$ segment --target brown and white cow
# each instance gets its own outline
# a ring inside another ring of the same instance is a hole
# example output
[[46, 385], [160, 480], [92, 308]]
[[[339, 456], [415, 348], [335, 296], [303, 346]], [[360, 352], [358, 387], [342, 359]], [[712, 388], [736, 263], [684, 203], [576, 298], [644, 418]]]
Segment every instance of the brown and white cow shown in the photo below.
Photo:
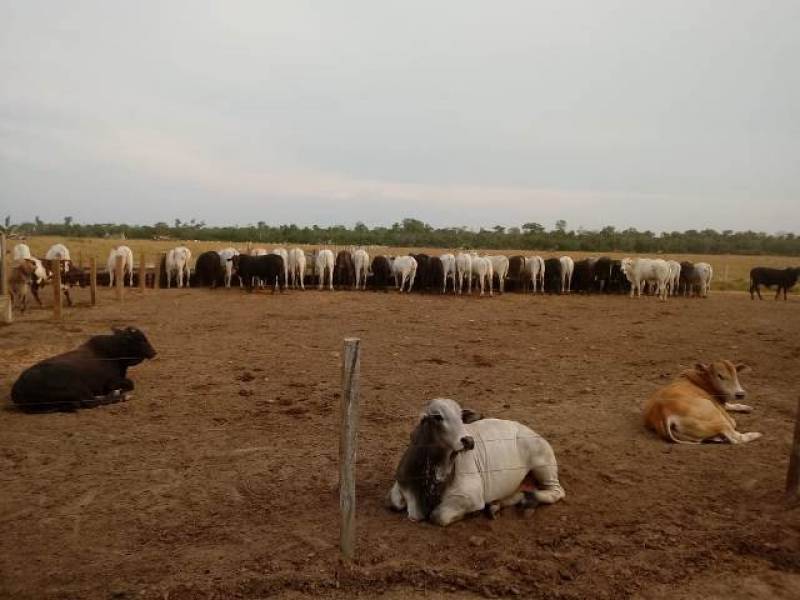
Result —
[[646, 426], [667, 440], [679, 443], [723, 442], [744, 443], [760, 438], [762, 434], [757, 432], [741, 433], [736, 430], [736, 423], [727, 411], [752, 412], [752, 407], [734, 402], [744, 399], [746, 395], [738, 379], [738, 374], [747, 371], [749, 367], [726, 360], [708, 364], [697, 363], [694, 368], [685, 371], [671, 383], [655, 392], [644, 404], [644, 418]]

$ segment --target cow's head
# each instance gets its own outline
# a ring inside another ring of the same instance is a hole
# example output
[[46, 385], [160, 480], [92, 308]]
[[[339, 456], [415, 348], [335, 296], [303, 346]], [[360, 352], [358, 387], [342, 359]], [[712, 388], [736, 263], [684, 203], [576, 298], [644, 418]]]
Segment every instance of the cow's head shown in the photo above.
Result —
[[732, 402], [744, 399], [746, 394], [739, 381], [738, 374], [751, 370], [748, 366], [741, 363], [734, 363], [728, 360], [723, 360], [707, 364], [698, 362], [695, 366], [695, 373], [703, 379], [704, 387], [722, 402]]
[[156, 356], [156, 352], [142, 331], [137, 328], [133, 327], [120, 328], [112, 327], [115, 339], [120, 345], [120, 352], [128, 364], [132, 365], [140, 363], [145, 359], [151, 359]]
[[475, 420], [473, 412], [467, 409], [462, 411], [458, 403], [450, 399], [439, 398], [431, 401], [421, 415], [420, 426], [427, 430], [428, 443], [434, 443], [453, 453], [474, 449], [474, 441], [464, 426], [465, 422], [471, 422]]

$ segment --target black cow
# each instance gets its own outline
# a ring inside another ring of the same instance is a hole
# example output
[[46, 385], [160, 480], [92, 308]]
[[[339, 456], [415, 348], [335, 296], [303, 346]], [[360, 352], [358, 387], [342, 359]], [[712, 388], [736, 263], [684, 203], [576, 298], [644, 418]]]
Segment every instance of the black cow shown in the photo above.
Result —
[[240, 254], [232, 257], [233, 270], [247, 286], [248, 291], [252, 293], [254, 279], [262, 280], [266, 285], [273, 285], [273, 295], [277, 289], [283, 292], [285, 285], [284, 259], [279, 255], [273, 254], [254, 256]]
[[631, 284], [622, 270], [622, 265], [621, 260], [610, 260], [609, 277], [603, 289], [608, 293], [628, 293], [630, 290]]
[[349, 251], [343, 250], [336, 255], [333, 274], [333, 281], [335, 286], [352, 288], [355, 284], [355, 268], [352, 256]]
[[420, 254], [411, 254], [410, 256], [414, 258], [417, 262], [417, 268], [415, 277], [414, 290], [417, 291], [426, 291], [428, 282], [430, 278], [429, 270], [430, 256], [421, 252]]
[[754, 299], [754, 290], [758, 295], [759, 299], [763, 300], [760, 291], [760, 286], [764, 285], [768, 287], [773, 286], [777, 286], [777, 292], [774, 300], [778, 300], [781, 292], [783, 290], [785, 302], [787, 299], [787, 291], [793, 287], [797, 282], [800, 275], [800, 268], [792, 268], [778, 269], [763, 267], [755, 267], [750, 272], [750, 290], [751, 299]]
[[[219, 285], [224, 285], [225, 268], [222, 264], [219, 253], [215, 251], [207, 251], [198, 256], [195, 266], [192, 285], [199, 286], [209, 286], [213, 289]], [[161, 281], [158, 285], [166, 286], [166, 270], [164, 262], [165, 257], [162, 257]]]
[[436, 293], [444, 293], [444, 288], [445, 284], [444, 277], [445, 277], [443, 264], [441, 260], [438, 256], [433, 256], [428, 259], [426, 278], [424, 285], [427, 290]]
[[595, 283], [595, 259], [583, 259], [574, 262], [573, 275], [570, 289], [574, 292], [590, 293], [594, 291]]
[[394, 280], [392, 272], [391, 264], [386, 256], [379, 255], [374, 257], [371, 264], [372, 277], [371, 278], [371, 285], [374, 289], [388, 291], [389, 287], [394, 285]]
[[680, 262], [681, 270], [679, 278], [679, 293], [685, 296], [690, 296], [694, 288], [693, 282], [696, 281], [697, 277], [695, 272], [694, 263], [687, 261]]
[[509, 266], [505, 286], [510, 291], [518, 290], [525, 291], [525, 278], [524, 274], [525, 270], [525, 257], [520, 255], [514, 255], [509, 258]]
[[559, 258], [549, 258], [544, 261], [545, 268], [544, 291], [551, 293], [561, 293], [562, 274], [561, 262]]
[[25, 412], [71, 411], [127, 400], [125, 393], [134, 389], [134, 384], [126, 375], [127, 369], [155, 356], [156, 352], [142, 332], [133, 327], [122, 329], [112, 328], [113, 334], [94, 336], [75, 350], [49, 358], [34, 365], [23, 372], [12, 387], [11, 396], [13, 402]]

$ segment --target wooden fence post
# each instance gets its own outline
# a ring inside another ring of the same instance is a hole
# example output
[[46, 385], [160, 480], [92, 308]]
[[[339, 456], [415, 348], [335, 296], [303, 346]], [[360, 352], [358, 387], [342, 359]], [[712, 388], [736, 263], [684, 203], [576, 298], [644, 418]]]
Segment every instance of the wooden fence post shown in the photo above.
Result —
[[53, 266], [53, 276], [52, 280], [53, 286], [53, 316], [55, 320], [60, 321], [62, 318], [62, 274], [62, 263], [61, 259], [56, 259], [52, 262]]
[[786, 483], [786, 492], [788, 500], [796, 500], [800, 499], [800, 401], [798, 401], [798, 408], [796, 416], [792, 449], [790, 453], [790, 457]]
[[96, 258], [91, 256], [90, 261], [90, 298], [91, 306], [96, 306], [97, 302], [97, 271]]
[[155, 274], [153, 288], [157, 290], [160, 286], [160, 280], [162, 272], [162, 257], [165, 257], [164, 253], [156, 254]]
[[139, 289], [144, 292], [146, 285], [146, 276], [147, 272], [146, 265], [146, 256], [144, 252], [141, 252], [140, 256], [139, 277]]
[[121, 255], [117, 255], [115, 261], [115, 278], [116, 296], [117, 300], [121, 302], [123, 301], [124, 287], [124, 257]]
[[341, 523], [340, 528], [340, 541], [342, 554], [348, 560], [353, 558], [355, 549], [356, 505], [355, 475], [357, 446], [357, 434], [359, 415], [360, 346], [360, 338], [345, 338], [343, 360], [340, 441], [339, 453], [340, 469], [340, 479], [339, 483]]
[[11, 323], [13, 319], [12, 303], [9, 294], [9, 287], [8, 283], [10, 272], [10, 267], [7, 254], [7, 242], [5, 234], [0, 234], [0, 322]]

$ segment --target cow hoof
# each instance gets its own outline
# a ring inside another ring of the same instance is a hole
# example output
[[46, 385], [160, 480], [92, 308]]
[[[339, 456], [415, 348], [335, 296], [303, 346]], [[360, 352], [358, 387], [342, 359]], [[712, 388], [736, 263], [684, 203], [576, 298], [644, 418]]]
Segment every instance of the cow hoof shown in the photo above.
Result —
[[134, 395], [133, 393], [123, 393], [122, 396], [121, 400], [122, 402], [126, 402], [132, 399]]
[[488, 519], [493, 520], [497, 518], [497, 514], [500, 510], [500, 506], [497, 504], [488, 503], [484, 506], [483, 513]]
[[524, 498], [519, 502], [519, 507], [526, 511], [534, 509], [538, 506], [539, 502], [533, 492], [525, 491], [523, 492]]

